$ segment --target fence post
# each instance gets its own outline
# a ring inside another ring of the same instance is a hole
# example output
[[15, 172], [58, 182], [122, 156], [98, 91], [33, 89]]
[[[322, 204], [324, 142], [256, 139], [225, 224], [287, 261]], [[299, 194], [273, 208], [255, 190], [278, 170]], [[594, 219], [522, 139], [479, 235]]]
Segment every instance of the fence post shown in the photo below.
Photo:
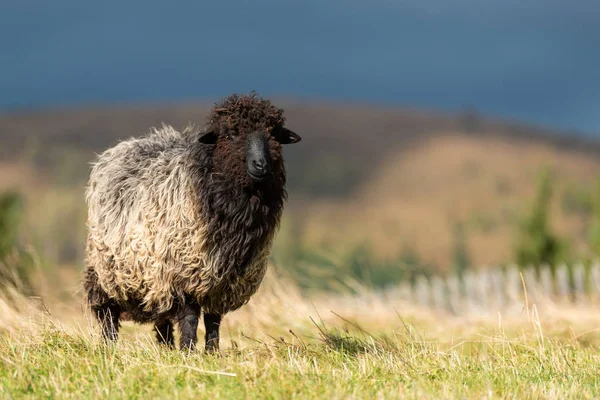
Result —
[[452, 310], [453, 314], [457, 315], [465, 310], [463, 306], [464, 301], [463, 294], [464, 293], [461, 287], [461, 283], [459, 277], [455, 275], [452, 275], [446, 278], [446, 283], [448, 295], [448, 301]]
[[560, 264], [556, 269], [556, 274], [555, 278], [557, 291], [557, 296], [560, 301], [563, 302], [568, 299], [569, 291], [569, 279], [567, 267], [565, 264]]
[[412, 299], [412, 288], [410, 284], [406, 283], [401, 283], [398, 287], [395, 292], [398, 297], [403, 300], [406, 301], [410, 302]]
[[445, 293], [445, 284], [443, 278], [437, 276], [431, 277], [430, 283], [432, 295], [432, 302], [435, 309], [447, 311], [448, 308], [445, 299], [446, 298]]
[[573, 298], [576, 303], [583, 303], [585, 300], [585, 266], [581, 263], [573, 265], [574, 294]]
[[417, 303], [422, 307], [430, 307], [430, 286], [427, 278], [422, 275], [420, 275], [416, 278], [415, 291]]
[[502, 271], [498, 268], [494, 268], [488, 271], [488, 276], [490, 287], [490, 291], [492, 294], [492, 305], [495, 311], [499, 311], [504, 308], [507, 302], [505, 295], [504, 286], [504, 281]]
[[597, 262], [593, 262], [590, 267], [591, 287], [593, 294], [594, 301], [598, 301], [600, 296], [600, 264]]
[[[533, 303], [540, 304], [543, 300], [543, 296], [541, 291], [538, 286], [537, 282], [538, 278], [538, 273], [541, 274], [541, 268], [527, 268], [523, 273], [523, 279], [525, 283], [525, 289], [521, 289], [526, 291], [527, 299], [530, 305]], [[521, 287], [523, 286], [523, 282], [521, 282]]]
[[476, 284], [474, 276], [475, 272], [474, 270], [470, 270], [464, 274], [464, 284], [465, 296], [463, 300], [463, 303], [466, 311], [470, 313], [474, 311], [475, 306], [474, 305], [474, 293]]
[[478, 291], [479, 304], [482, 309], [487, 310], [490, 308], [491, 300], [491, 292], [490, 294], [491, 287], [488, 268], [477, 269], [477, 278], [476, 282]]
[[545, 297], [550, 300], [554, 300], [554, 287], [552, 273], [551, 269], [549, 265], [544, 265], [540, 272], [540, 289]]
[[522, 288], [519, 267], [515, 265], [510, 265], [506, 267], [505, 276], [505, 291], [508, 303], [515, 302], [519, 302], [522, 298]]

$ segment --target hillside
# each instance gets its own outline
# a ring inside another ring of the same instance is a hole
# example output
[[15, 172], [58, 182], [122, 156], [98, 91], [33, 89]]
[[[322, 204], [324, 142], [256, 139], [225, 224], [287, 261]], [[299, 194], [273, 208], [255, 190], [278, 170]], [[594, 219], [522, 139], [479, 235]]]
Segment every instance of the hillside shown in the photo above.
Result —
[[[391, 257], [406, 248], [416, 251], [421, 261], [441, 269], [449, 268], [456, 224], [466, 226], [468, 248], [473, 264], [480, 265], [510, 262], [516, 222], [534, 193], [536, 172], [545, 165], [556, 171], [555, 228], [574, 242], [578, 251], [585, 252], [585, 220], [561, 206], [567, 191], [590, 184], [600, 170], [600, 143], [537, 128], [486, 120], [469, 111], [455, 116], [416, 110], [367, 107], [354, 104], [304, 104], [283, 100], [288, 117], [288, 126], [303, 136], [303, 142], [285, 150], [288, 165], [290, 201], [288, 220], [302, 221], [301, 237], [286, 235], [286, 224], [280, 241], [299, 240], [304, 246], [338, 252], [366, 242], [380, 257]], [[162, 122], [181, 128], [191, 122], [202, 126], [208, 105], [195, 105], [98, 108], [13, 113], [0, 115], [0, 140], [1, 144], [0, 189], [16, 186], [35, 194], [36, 202], [30, 202], [38, 219], [48, 208], [43, 199], [49, 198], [62, 220], [72, 218], [74, 232], [82, 232], [81, 190], [92, 155], [121, 139], [142, 134]], [[79, 261], [78, 239], [68, 246], [75, 255], [73, 261]], [[78, 210], [65, 218], [61, 201]], [[56, 184], [69, 190], [69, 194], [57, 195]]]

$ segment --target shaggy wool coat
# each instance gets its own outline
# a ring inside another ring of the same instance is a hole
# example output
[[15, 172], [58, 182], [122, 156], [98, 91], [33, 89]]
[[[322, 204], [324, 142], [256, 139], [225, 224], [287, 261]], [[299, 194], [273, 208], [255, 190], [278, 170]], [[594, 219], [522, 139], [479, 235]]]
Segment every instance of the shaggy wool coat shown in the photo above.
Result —
[[282, 161], [275, 156], [274, 164], [278, 171], [267, 187], [259, 187], [248, 190], [221, 176], [214, 164], [214, 147], [199, 143], [200, 132], [190, 127], [180, 133], [167, 125], [144, 137], [124, 141], [101, 154], [93, 165], [86, 194], [88, 209], [88, 233], [84, 281], [91, 306], [98, 306], [109, 298], [119, 304], [137, 308], [134, 319], [145, 322], [171, 310], [176, 302], [191, 297], [200, 304], [205, 312], [221, 314], [237, 309], [247, 302], [256, 291], [265, 275], [271, 244], [280, 218], [285, 195], [285, 175]]

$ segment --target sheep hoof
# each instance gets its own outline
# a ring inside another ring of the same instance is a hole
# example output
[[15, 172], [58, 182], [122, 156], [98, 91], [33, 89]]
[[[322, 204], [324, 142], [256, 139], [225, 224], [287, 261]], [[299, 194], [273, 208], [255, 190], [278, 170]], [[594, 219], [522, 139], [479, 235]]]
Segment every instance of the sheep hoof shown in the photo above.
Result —
[[157, 339], [159, 343], [168, 347], [169, 348], [174, 348], [174, 342], [173, 327], [172, 322], [167, 320], [167, 321], [162, 322], [155, 324], [155, 327], [154, 327]]
[[191, 352], [195, 351], [196, 347], [194, 343], [186, 342], [188, 343], [181, 343], [180, 348], [181, 351], [184, 352]]
[[219, 353], [219, 349], [218, 342], [211, 340], [206, 343], [205, 349], [205, 353], [208, 354], [212, 355], [217, 354]]

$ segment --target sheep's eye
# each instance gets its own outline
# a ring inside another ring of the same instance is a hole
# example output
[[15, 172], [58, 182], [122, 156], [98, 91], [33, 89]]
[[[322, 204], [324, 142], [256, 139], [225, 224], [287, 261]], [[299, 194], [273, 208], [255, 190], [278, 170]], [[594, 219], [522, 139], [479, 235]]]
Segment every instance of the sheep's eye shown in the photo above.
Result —
[[233, 141], [234, 140], [237, 138], [237, 135], [232, 133], [230, 133], [226, 135], [226, 139], [229, 140]]

